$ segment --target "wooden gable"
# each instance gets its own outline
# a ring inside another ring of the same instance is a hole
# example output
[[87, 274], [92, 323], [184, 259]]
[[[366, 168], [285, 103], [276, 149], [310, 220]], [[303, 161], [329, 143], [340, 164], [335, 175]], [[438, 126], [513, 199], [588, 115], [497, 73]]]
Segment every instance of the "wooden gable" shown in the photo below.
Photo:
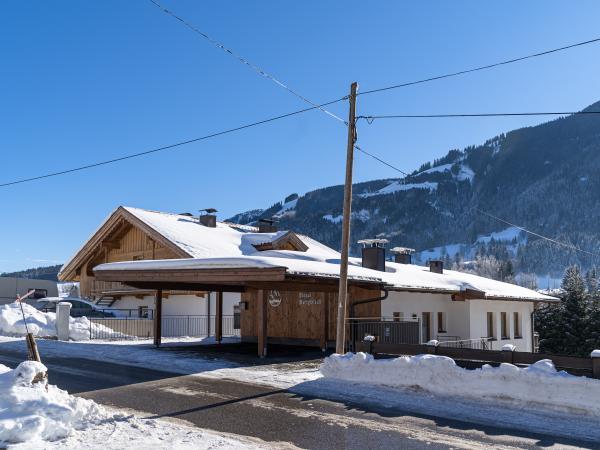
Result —
[[254, 246], [258, 251], [277, 250], [285, 250], [305, 252], [309, 249], [304, 242], [292, 231], [288, 231], [288, 232], [276, 239], [272, 241], [267, 242], [254, 245]]
[[189, 254], [132, 214], [124, 208], [119, 207], [101, 226], [79, 251], [63, 268], [59, 276], [60, 281], [78, 281], [83, 282], [86, 277], [93, 277], [92, 268], [103, 263], [135, 260], [142, 259], [157, 259], [190, 258]]

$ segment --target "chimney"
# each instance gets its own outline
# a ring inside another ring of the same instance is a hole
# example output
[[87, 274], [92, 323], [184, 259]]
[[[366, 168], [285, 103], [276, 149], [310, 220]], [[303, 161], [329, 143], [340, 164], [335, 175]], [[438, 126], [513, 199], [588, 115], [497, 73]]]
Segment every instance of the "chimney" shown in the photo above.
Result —
[[429, 262], [430, 272], [434, 273], [443, 274], [443, 261], [439, 260], [430, 260]]
[[199, 215], [199, 220], [200, 224], [210, 228], [216, 228], [216, 217], [215, 212], [216, 214], [217, 210], [213, 208], [208, 208], [199, 211], [204, 214]]
[[362, 265], [363, 267], [385, 272], [385, 246], [389, 241], [386, 239], [377, 239], [369, 239], [359, 240], [358, 243], [363, 245], [362, 252]]
[[259, 219], [258, 224], [259, 233], [273, 233], [277, 232], [277, 228], [275, 224], [275, 220], [271, 219]]
[[394, 255], [394, 262], [401, 264], [412, 264], [412, 254], [415, 250], [410, 248], [402, 247], [395, 247], [390, 250]]

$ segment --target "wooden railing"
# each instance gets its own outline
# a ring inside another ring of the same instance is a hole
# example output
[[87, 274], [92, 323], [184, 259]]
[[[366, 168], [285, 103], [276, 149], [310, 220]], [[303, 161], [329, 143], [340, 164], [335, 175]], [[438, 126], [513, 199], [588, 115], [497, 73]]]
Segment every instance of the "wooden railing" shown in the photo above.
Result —
[[124, 284], [120, 282], [112, 282], [106, 281], [92, 280], [90, 288], [90, 294], [95, 297], [101, 296], [104, 293], [108, 291], [135, 291], [136, 289], [130, 286]]

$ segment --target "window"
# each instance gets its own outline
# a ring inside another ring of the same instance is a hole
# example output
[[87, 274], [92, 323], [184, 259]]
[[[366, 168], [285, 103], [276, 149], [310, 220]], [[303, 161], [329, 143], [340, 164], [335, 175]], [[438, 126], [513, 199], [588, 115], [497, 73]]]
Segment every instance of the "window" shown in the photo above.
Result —
[[27, 292], [29, 292], [34, 291], [34, 292], [31, 297], [34, 299], [39, 299], [47, 297], [47, 290], [45, 289], [28, 289]]
[[393, 320], [397, 322], [405, 320], [404, 319], [404, 313], [402, 312], [393, 312]]
[[90, 310], [94, 308], [89, 304], [84, 302], [83, 302], [75, 300], [72, 300], [68, 302], [71, 303], [73, 309], [83, 309]]
[[515, 312], [513, 313], [514, 327], [514, 338], [522, 338], [521, 327], [521, 323], [520, 316], [519, 312]]
[[504, 339], [508, 339], [510, 338], [508, 326], [507, 314], [506, 312], [502, 312], [500, 313], [501, 317], [501, 338]]
[[427, 342], [431, 340], [431, 312], [423, 312], [422, 315], [422, 336], [423, 342]]
[[150, 316], [150, 310], [148, 306], [139, 306], [138, 309], [138, 317], [141, 318], [149, 318]]
[[437, 327], [438, 333], [445, 333], [446, 331], [446, 314], [443, 312], [438, 312], [437, 315]]
[[487, 312], [487, 337], [495, 339], [495, 320], [494, 313], [492, 312]]

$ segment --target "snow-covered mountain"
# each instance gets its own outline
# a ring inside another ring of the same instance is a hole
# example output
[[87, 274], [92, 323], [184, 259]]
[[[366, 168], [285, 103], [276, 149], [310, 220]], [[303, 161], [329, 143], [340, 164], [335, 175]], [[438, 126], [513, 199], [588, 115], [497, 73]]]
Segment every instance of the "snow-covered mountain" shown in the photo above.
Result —
[[[517, 271], [559, 276], [568, 264], [579, 264], [585, 267], [600, 263], [584, 253], [555, 245], [531, 235], [526, 236], [517, 229], [483, 214], [482, 210], [541, 234], [561, 240], [591, 252], [600, 252], [600, 116], [580, 115], [562, 118], [533, 127], [522, 128], [493, 138], [480, 145], [452, 151], [432, 162], [426, 162], [406, 178], [375, 180], [354, 185], [352, 241], [381, 234], [391, 241], [390, 246], [406, 246], [418, 249], [417, 260], [423, 261], [429, 258], [471, 259], [478, 255], [492, 255], [501, 260], [511, 259]], [[343, 192], [343, 186], [330, 186], [298, 196], [294, 194], [266, 209], [239, 214], [229, 220], [240, 223], [252, 223], [260, 218], [275, 217], [280, 223], [280, 227], [306, 233], [335, 248], [339, 248]], [[600, 101], [586, 109], [600, 111]], [[358, 254], [358, 246], [354, 243], [353, 252]]]

